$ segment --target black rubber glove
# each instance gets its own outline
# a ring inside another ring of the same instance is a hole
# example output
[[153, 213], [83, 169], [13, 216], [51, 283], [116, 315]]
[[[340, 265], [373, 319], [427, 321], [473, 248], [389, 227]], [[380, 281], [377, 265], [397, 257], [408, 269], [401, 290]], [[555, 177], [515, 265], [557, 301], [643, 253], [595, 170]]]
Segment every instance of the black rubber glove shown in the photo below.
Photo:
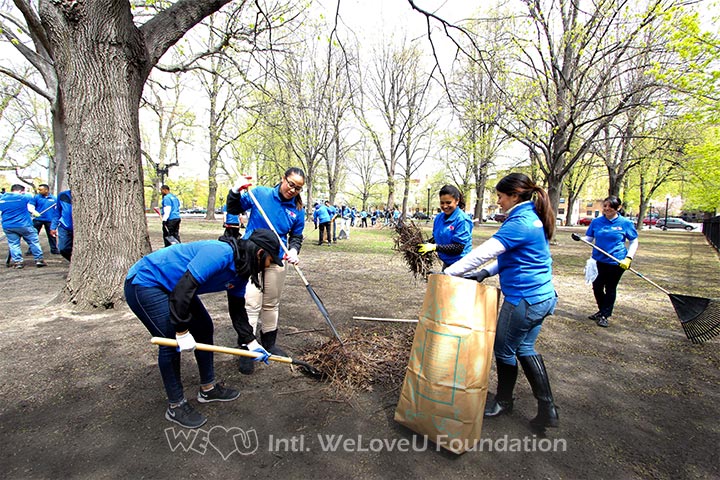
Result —
[[490, 276], [490, 274], [487, 270], [483, 269], [481, 269], [481, 270], [467, 274], [464, 275], [463, 278], [472, 280], [473, 279], [477, 281], [478, 282], [482, 282], [482, 281]]

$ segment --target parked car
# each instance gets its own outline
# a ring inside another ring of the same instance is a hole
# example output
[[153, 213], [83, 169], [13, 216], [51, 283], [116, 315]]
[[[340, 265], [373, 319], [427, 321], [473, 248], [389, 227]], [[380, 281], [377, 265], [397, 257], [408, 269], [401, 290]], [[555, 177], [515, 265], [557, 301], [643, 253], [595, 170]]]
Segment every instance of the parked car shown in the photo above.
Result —
[[577, 224], [583, 226], [589, 226], [593, 219], [592, 217], [583, 217], [578, 220]]
[[647, 217], [643, 219], [643, 225], [648, 226], [656, 225], [658, 220], [657, 218], [653, 217]]
[[505, 221], [507, 218], [507, 214], [503, 213], [498, 213], [492, 216], [493, 220], [501, 223]]
[[667, 221], [663, 218], [659, 219], [656, 224], [657, 228], [662, 228], [663, 230], [672, 229], [684, 229], [688, 231], [694, 230], [695, 226], [691, 225], [680, 218], [674, 217], [668, 217]]

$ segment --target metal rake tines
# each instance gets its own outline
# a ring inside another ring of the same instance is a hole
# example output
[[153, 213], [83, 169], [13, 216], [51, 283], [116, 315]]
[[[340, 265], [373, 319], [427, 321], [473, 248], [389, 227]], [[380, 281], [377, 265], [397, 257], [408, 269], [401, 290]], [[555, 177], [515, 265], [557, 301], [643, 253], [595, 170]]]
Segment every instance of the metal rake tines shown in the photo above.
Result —
[[687, 337], [694, 343], [702, 343], [720, 334], [720, 300], [686, 296], [680, 295], [670, 295], [671, 300]]

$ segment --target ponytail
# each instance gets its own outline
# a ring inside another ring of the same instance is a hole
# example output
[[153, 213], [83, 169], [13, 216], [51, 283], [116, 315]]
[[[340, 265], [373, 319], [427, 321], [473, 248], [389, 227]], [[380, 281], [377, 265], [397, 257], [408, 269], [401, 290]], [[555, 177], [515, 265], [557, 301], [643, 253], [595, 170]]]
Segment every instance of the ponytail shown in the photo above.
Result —
[[496, 186], [496, 190], [507, 195], [511, 195], [516, 194], [523, 201], [530, 201], [535, 196], [534, 204], [539, 218], [542, 222], [546, 238], [549, 240], [553, 237], [555, 226], [555, 218], [553, 209], [547, 192], [539, 186], [526, 175], [521, 173], [511, 173], [500, 180]]

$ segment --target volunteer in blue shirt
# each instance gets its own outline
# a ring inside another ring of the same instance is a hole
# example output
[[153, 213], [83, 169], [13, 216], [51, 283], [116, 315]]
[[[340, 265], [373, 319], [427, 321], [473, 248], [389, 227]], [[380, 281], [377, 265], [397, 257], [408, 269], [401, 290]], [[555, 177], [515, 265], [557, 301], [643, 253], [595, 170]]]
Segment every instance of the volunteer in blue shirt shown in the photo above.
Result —
[[213, 352], [195, 350], [196, 342], [213, 344], [213, 322], [198, 295], [208, 293], [226, 291], [230, 318], [238, 334], [238, 341], [248, 349], [263, 354], [254, 361], [267, 361], [269, 354], [256, 340], [247, 319], [244, 296], [248, 279], [259, 289], [261, 284], [259, 276], [272, 263], [283, 265], [278, 256], [279, 244], [276, 236], [267, 229], [256, 229], [248, 240], [239, 240], [231, 237], [180, 244], [158, 250], [142, 258], [130, 268], [125, 283], [125, 295], [128, 305], [153, 336], [177, 338], [178, 348], [159, 346], [158, 364], [169, 402], [164, 418], [189, 428], [196, 428], [206, 423], [206, 418], [189, 404], [184, 396], [180, 367], [180, 352], [194, 351], [199, 371], [201, 388], [197, 396], [198, 402], [230, 401], [238, 398], [240, 392], [215, 382]]
[[588, 317], [596, 322], [599, 327], [608, 327], [616, 299], [617, 286], [625, 270], [629, 268], [638, 247], [638, 235], [634, 223], [618, 213], [622, 205], [619, 198], [615, 196], [610, 196], [603, 200], [602, 216], [595, 218], [590, 224], [586, 232], [585, 241], [594, 242], [597, 246], [618, 259], [622, 259], [619, 264], [597, 250], [593, 249], [592, 258], [596, 261], [598, 274], [593, 283], [593, 290], [597, 305], [598, 311]]
[[[299, 264], [298, 255], [302, 245], [305, 220], [305, 212], [300, 194], [305, 183], [305, 174], [300, 168], [292, 167], [285, 172], [280, 182], [273, 187], [255, 187], [252, 192], [288, 250], [288, 254], [283, 257], [281, 252], [274, 252], [291, 264]], [[273, 354], [285, 356], [284, 352], [276, 346], [278, 330], [279, 304], [286, 277], [286, 270], [284, 266], [274, 265], [265, 270], [262, 290], [249, 284], [246, 294], [246, 308], [251, 327], [255, 330], [260, 322], [261, 341], [264, 347]], [[244, 238], [248, 238], [257, 228], [269, 228], [259, 208], [254, 208], [253, 201], [248, 192], [240, 193], [251, 185], [248, 180], [243, 179], [230, 190], [227, 199], [227, 209], [229, 213], [238, 214], [250, 210]], [[254, 367], [253, 362], [241, 356], [238, 369], [244, 374], [252, 374]]]
[[72, 254], [74, 240], [73, 227], [72, 204], [71, 190], [66, 190], [59, 193], [57, 197], [57, 201], [54, 216], [51, 223], [51, 233], [57, 237], [58, 247], [59, 253], [70, 262]]
[[[499, 313], [494, 348], [498, 379], [497, 394], [486, 406], [485, 417], [492, 417], [511, 412], [513, 407], [513, 392], [517, 377], [519, 361], [538, 402], [538, 415], [530, 421], [532, 428], [542, 431], [547, 427], [558, 427], [559, 420], [542, 356], [536, 352], [535, 343], [545, 318], [554, 312], [557, 296], [552, 283], [552, 260], [548, 243], [554, 232], [555, 218], [547, 193], [524, 174], [512, 173], [500, 180], [496, 187], [499, 205], [509, 216], [491, 238], [445, 270], [447, 274], [462, 275], [481, 266], [481, 270], [465, 277], [481, 281], [491, 275], [498, 274], [504, 302]], [[494, 258], [498, 259], [488, 266], [482, 265]]]
[[440, 207], [443, 214], [435, 216], [433, 227], [433, 235], [426, 243], [419, 245], [419, 252], [423, 254], [436, 251], [443, 264], [443, 270], [469, 253], [472, 249], [472, 234], [473, 226], [472, 219], [464, 212], [465, 204], [463, 196], [459, 189], [452, 185], [445, 185], [439, 192]]
[[49, 185], [45, 184], [38, 185], [38, 192], [31, 201], [39, 215], [38, 217], [33, 218], [33, 225], [38, 233], [44, 228], [47, 236], [51, 254], [59, 254], [56, 237], [52, 234], [52, 221], [55, 215], [55, 206], [57, 201], [55, 197], [49, 193]]
[[319, 235], [318, 244], [320, 247], [323, 243], [323, 233], [326, 232], [327, 244], [330, 245], [332, 244], [330, 225], [332, 217], [329, 210], [329, 201], [326, 201], [325, 204], [319, 204], [313, 213], [313, 220], [319, 227]]
[[163, 240], [166, 247], [176, 243], [180, 243], [180, 239], [179, 230], [181, 221], [180, 212], [180, 203], [178, 199], [174, 194], [170, 193], [170, 187], [166, 185], [161, 185], [161, 192], [163, 196], [162, 203]]
[[6, 263], [9, 268], [12, 260], [14, 268], [19, 269], [24, 268], [22, 249], [20, 244], [21, 238], [26, 241], [34, 258], [37, 267], [46, 267], [38, 234], [33, 225], [32, 217], [39, 215], [31, 203], [32, 197], [24, 193], [25, 189], [21, 184], [13, 184], [10, 192], [3, 194], [0, 198], [0, 215], [3, 231], [7, 239], [10, 257]]

